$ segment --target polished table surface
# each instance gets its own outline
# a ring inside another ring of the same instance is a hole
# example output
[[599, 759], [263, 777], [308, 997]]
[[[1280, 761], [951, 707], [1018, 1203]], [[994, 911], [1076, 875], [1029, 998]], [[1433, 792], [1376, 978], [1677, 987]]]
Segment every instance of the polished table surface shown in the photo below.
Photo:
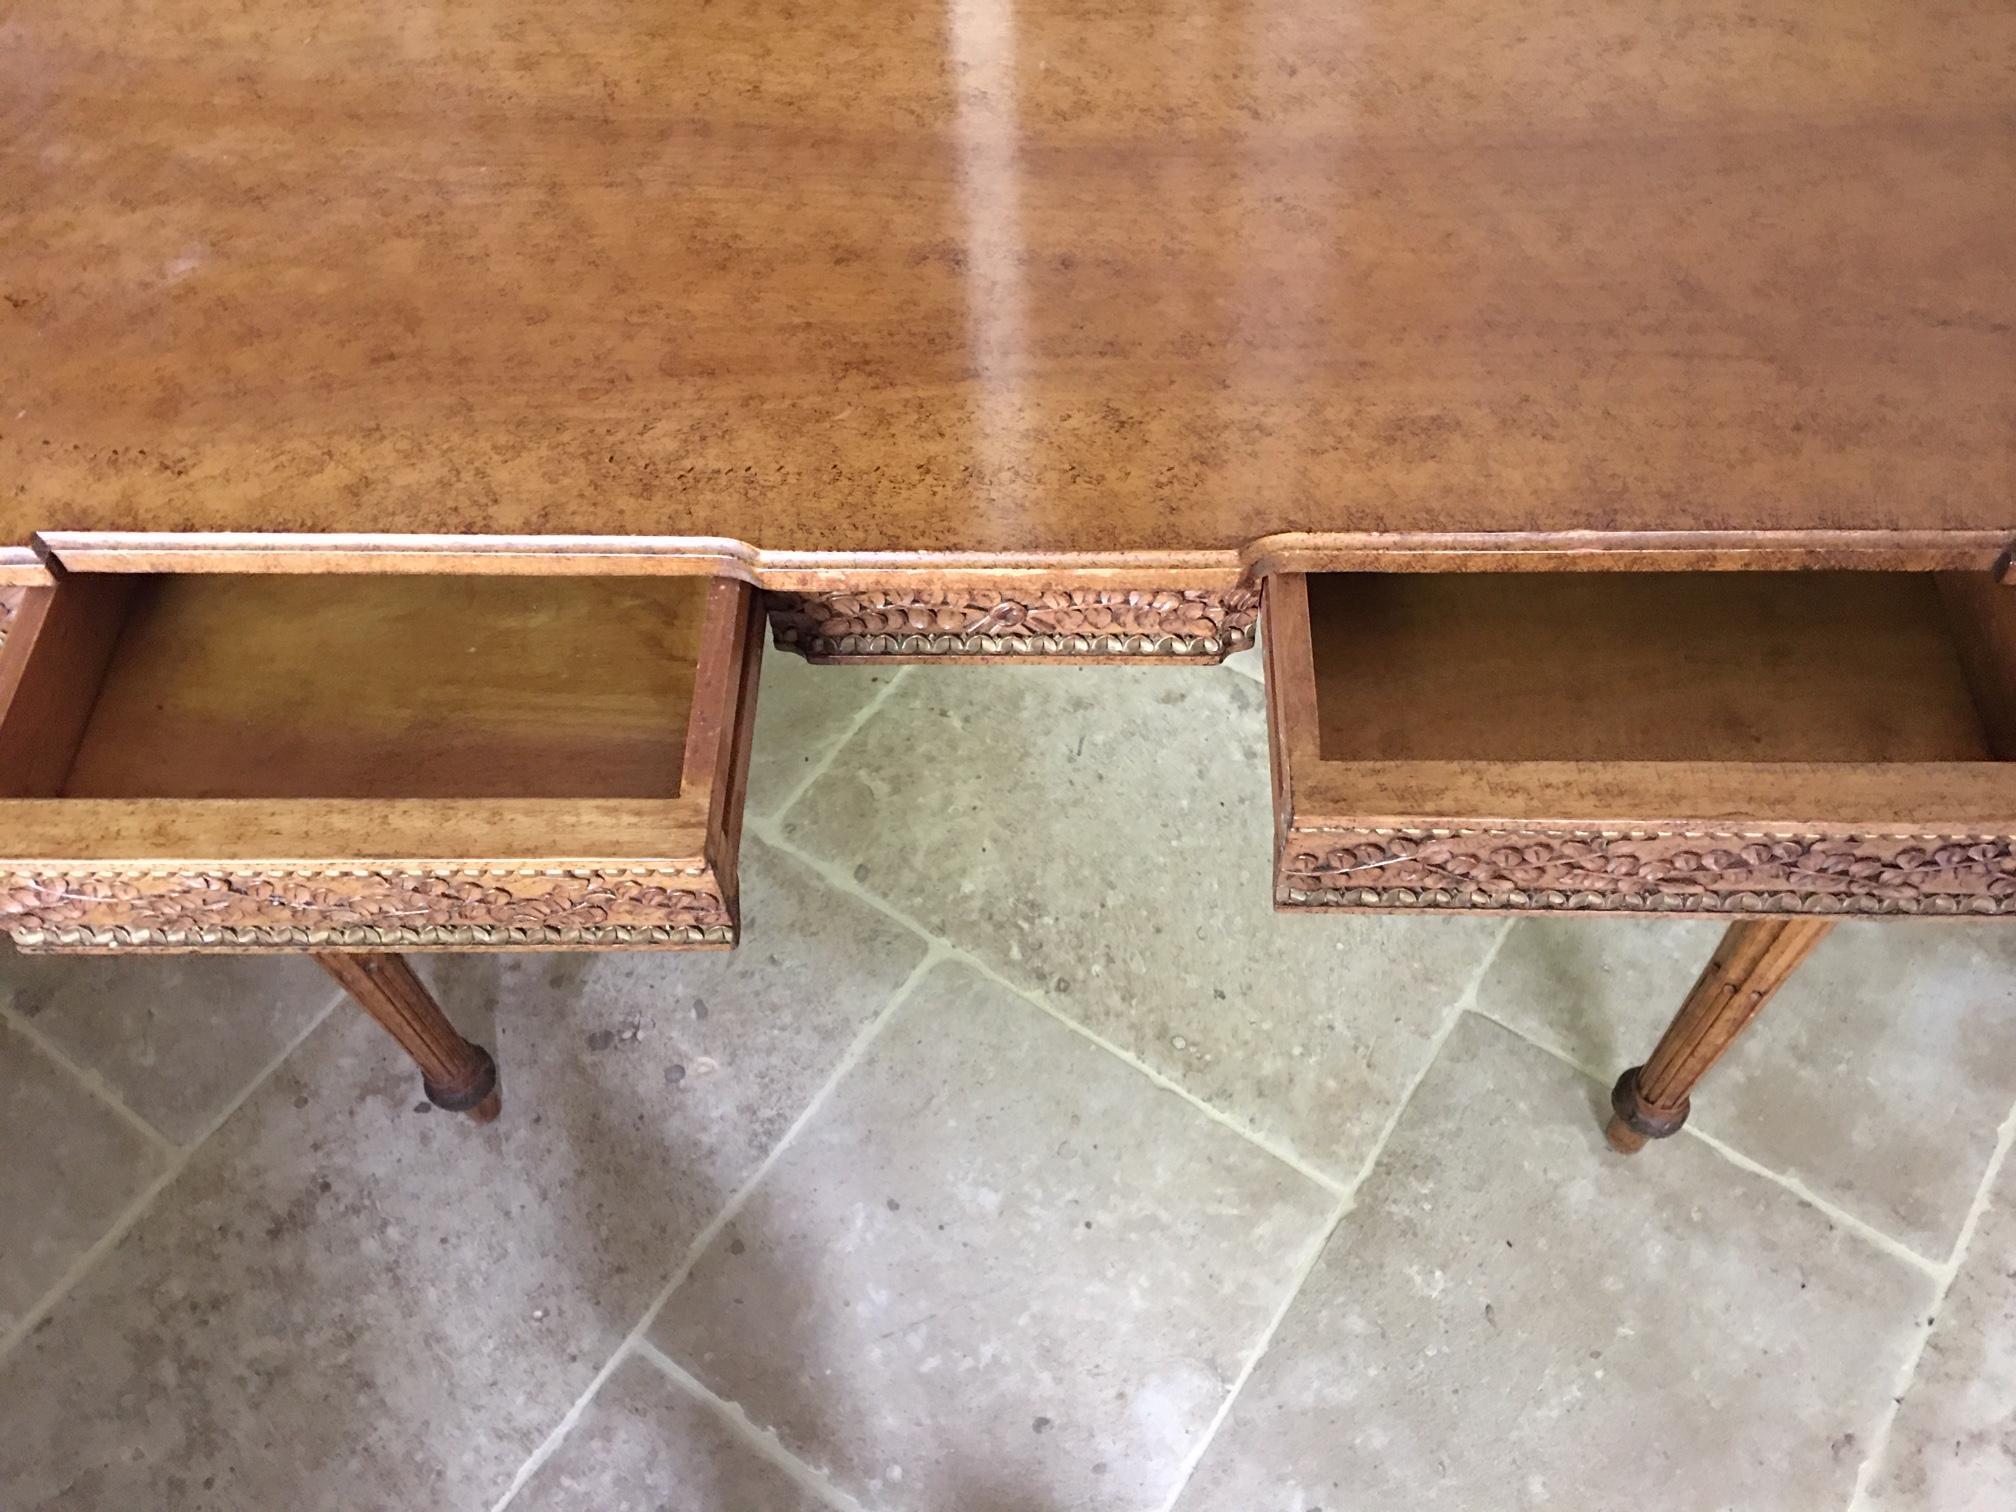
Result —
[[972, 566], [1150, 564], [1222, 574], [1440, 546], [1583, 551], [1678, 545], [1677, 562], [1776, 547], [1801, 565], [1862, 548], [1914, 568], [1987, 565], [2016, 533], [2016, 15], [2008, 0], [1539, 0], [992, 0], [703, 3], [356, 0], [14, 0], [0, 20], [0, 567], [33, 580], [37, 544], [69, 566], [163, 565], [162, 536], [287, 533], [325, 565], [390, 536], [447, 537], [537, 568], [585, 535], [779, 584], [794, 565], [874, 574], [908, 552]]

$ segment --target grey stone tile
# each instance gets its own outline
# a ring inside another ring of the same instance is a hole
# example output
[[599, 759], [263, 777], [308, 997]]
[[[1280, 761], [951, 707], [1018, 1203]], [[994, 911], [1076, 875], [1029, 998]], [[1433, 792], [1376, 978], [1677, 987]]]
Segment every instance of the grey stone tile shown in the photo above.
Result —
[[286, 956], [134, 957], [19, 954], [0, 948], [0, 997], [75, 1061], [100, 1075], [125, 1105], [175, 1143], [192, 1143], [339, 994], [335, 984], [309, 960]]
[[1597, 1113], [1604, 1091], [1494, 1024], [1467, 1013], [1409, 1105], [1351, 1212], [1325, 1251], [1178, 1503], [1183, 1512], [1631, 1505], [1635, 1510], [1843, 1506], [1931, 1290], [1931, 1279], [1692, 1139], [1677, 1139], [1632, 1162], [1606, 1154]]
[[796, 654], [767, 647], [760, 677], [756, 721], [751, 744], [746, 812], [757, 818], [771, 815], [782, 805], [846, 732], [855, 718], [900, 674], [902, 669], [855, 666], [813, 666]]
[[2016, 1505], [2016, 1159], [2005, 1159], [1988, 1204], [1951, 1286], [1892, 1429], [1872, 1484], [1869, 1512], [1911, 1512], [1932, 1507], [1944, 1512], [2006, 1512]]
[[569, 1434], [512, 1501], [512, 1512], [821, 1512], [825, 1505], [739, 1439], [712, 1406], [692, 1397], [649, 1361], [633, 1356], [614, 1371]]
[[13, 1329], [166, 1167], [166, 1153], [20, 1034], [0, 1025], [0, 1334]]
[[[1914, 921], [1908, 925], [1844, 922], [1823, 942], [1705, 1079], [1694, 1100], [1691, 1121], [1772, 1169], [1795, 1175], [1817, 1193], [1938, 1262], [1950, 1254], [2016, 1090], [2016, 931], [1965, 921]], [[1690, 921], [1527, 920], [1516, 926], [1479, 988], [1480, 1008], [1593, 1068], [1612, 1074], [1645, 1058], [1713, 950], [1723, 925]]]
[[1326, 1192], [1002, 988], [954, 964], [923, 981], [673, 1294], [653, 1330], [660, 1347], [844, 1491], [875, 1507], [998, 1512], [1089, 1506], [1108, 1512], [1160, 1506], [1334, 1209]]
[[783, 835], [883, 897], [1204, 1099], [1342, 1181], [1354, 1178], [1403, 1091], [1430, 1055], [1433, 1037], [1505, 928], [1501, 920], [1291, 916], [1271, 909], [1272, 830], [1263, 691], [1250, 679], [1222, 668], [914, 668], [783, 822]]
[[489, 1507], [674, 1272], [693, 1240], [804, 1107], [850, 1043], [922, 957], [922, 943], [861, 902], [833, 894], [797, 865], [752, 843], [744, 855], [749, 944], [734, 956], [647, 954], [442, 958], [429, 966], [445, 1005], [467, 1031], [497, 1044], [506, 1094], [504, 1118], [487, 1130], [425, 1108], [412, 1067], [363, 1014], [334, 1013], [211, 1139], [111, 1255], [0, 1368], [0, 1506], [258, 1508]]

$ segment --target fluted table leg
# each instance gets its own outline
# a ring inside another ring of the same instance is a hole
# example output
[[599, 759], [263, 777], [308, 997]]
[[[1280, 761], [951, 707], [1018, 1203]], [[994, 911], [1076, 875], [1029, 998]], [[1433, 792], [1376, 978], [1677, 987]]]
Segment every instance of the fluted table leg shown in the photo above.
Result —
[[315, 959], [367, 1013], [388, 1030], [422, 1071], [424, 1093], [434, 1105], [448, 1111], [463, 1112], [479, 1124], [493, 1121], [502, 1109], [496, 1066], [490, 1054], [458, 1033], [400, 955], [383, 953], [315, 953]]
[[1678, 1131], [1689, 1113], [1691, 1089], [1832, 927], [1831, 920], [1794, 919], [1790, 920], [1744, 920], [1731, 925], [1683, 1005], [1646, 1062], [1623, 1073], [1612, 1092], [1613, 1115], [1605, 1131], [1610, 1145], [1623, 1154], [1637, 1153], [1649, 1139], [1664, 1138]]

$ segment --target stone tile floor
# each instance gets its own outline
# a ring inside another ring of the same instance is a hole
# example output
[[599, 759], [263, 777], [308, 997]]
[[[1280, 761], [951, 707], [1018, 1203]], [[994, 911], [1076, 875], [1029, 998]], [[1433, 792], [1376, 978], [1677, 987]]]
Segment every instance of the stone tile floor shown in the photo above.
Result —
[[811, 669], [774, 653], [765, 669], [745, 864], [745, 945], [731, 957], [461, 957], [425, 963], [448, 1010], [503, 1062], [507, 1114], [489, 1130], [431, 1111], [392, 1045], [304, 961], [0, 959], [0, 1509], [401, 1508], [1284, 1512], [1507, 1507], [2011, 1509], [2016, 1494], [2016, 932], [1973, 924], [1841, 928], [1706, 1085], [1689, 1131], [1629, 1163], [1604, 1151], [1599, 1120], [1609, 1077], [1647, 1049], [1715, 939], [1704, 923], [1281, 918], [1269, 912], [1264, 712], [1252, 656], [1223, 669]]

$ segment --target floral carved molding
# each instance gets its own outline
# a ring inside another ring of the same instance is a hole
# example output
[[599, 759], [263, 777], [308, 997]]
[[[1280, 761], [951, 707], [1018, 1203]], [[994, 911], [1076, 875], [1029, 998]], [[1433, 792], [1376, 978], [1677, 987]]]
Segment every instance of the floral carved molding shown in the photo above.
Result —
[[1260, 601], [1259, 590], [1059, 588], [1021, 592], [927, 588], [821, 593], [769, 592], [766, 603], [776, 644], [813, 660], [957, 657], [1092, 657], [1110, 659], [1166, 657], [1211, 662], [1251, 644]]
[[1294, 829], [1285, 839], [1277, 882], [1277, 901], [1289, 906], [1797, 914], [2016, 915], [2016, 848], [2009, 839], [1953, 836], [1857, 836], [1815, 837], [1715, 834], [1353, 829]]
[[736, 926], [706, 867], [630, 871], [445, 867], [437, 872], [384, 872], [330, 868], [263, 870], [254, 874], [170, 870], [0, 874], [0, 925], [25, 949], [98, 949], [420, 948], [731, 945]]

